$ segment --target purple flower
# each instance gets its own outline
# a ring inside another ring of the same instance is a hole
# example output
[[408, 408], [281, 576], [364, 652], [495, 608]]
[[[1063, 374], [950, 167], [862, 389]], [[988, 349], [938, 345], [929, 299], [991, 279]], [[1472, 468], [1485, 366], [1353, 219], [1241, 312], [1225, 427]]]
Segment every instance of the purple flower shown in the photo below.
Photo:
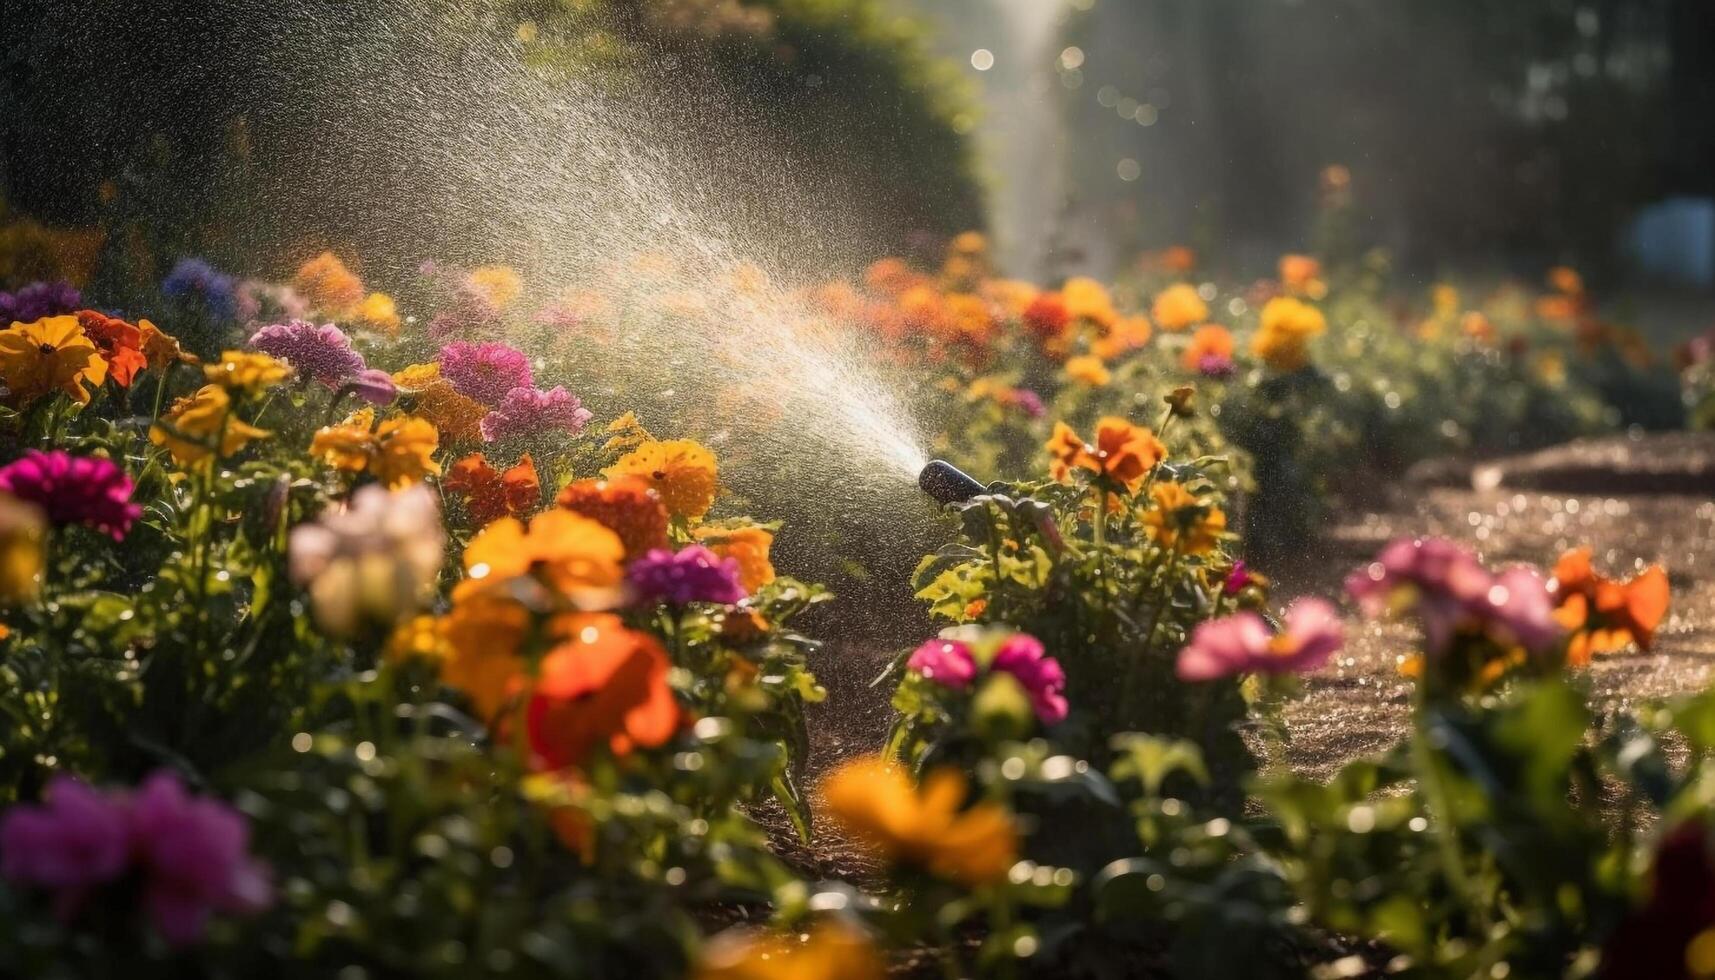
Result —
[[142, 513], [142, 508], [130, 501], [135, 485], [125, 472], [111, 460], [95, 457], [75, 457], [57, 449], [47, 453], [28, 449], [21, 458], [0, 468], [0, 490], [41, 507], [51, 521], [57, 525], [81, 523], [121, 541]]
[[118, 878], [126, 868], [130, 852], [130, 840], [124, 807], [72, 776], [61, 774], [50, 780], [40, 804], [18, 804], [0, 818], [0, 875], [14, 883], [40, 887], [56, 892], [55, 908], [62, 917], [69, 917], [92, 888]]
[[243, 815], [218, 800], [190, 796], [174, 773], [163, 769], [148, 777], [131, 801], [132, 845], [145, 876], [144, 902], [157, 930], [170, 944], [184, 945], [200, 939], [212, 912], [258, 912], [271, 902], [271, 889], [265, 869], [248, 854], [249, 825]]
[[516, 436], [538, 435], [558, 429], [577, 435], [594, 414], [581, 406], [581, 400], [560, 386], [546, 390], [520, 387], [512, 389], [499, 404], [481, 420], [479, 428], [485, 442], [493, 442]]
[[662, 601], [681, 606], [692, 602], [737, 603], [747, 595], [740, 584], [740, 566], [736, 559], [720, 557], [702, 545], [690, 545], [675, 553], [666, 549], [652, 549], [627, 568], [627, 581], [642, 602]]
[[1190, 643], [1179, 652], [1175, 674], [1183, 681], [1206, 681], [1243, 673], [1295, 673], [1311, 671], [1321, 666], [1343, 643], [1344, 631], [1336, 608], [1326, 600], [1312, 597], [1296, 600], [1285, 613], [1285, 628], [1279, 635], [1273, 634], [1261, 616], [1249, 610], [1203, 623], [1194, 631]]
[[302, 375], [331, 388], [337, 388], [347, 379], [365, 369], [366, 365], [361, 355], [352, 348], [350, 340], [341, 330], [331, 323], [318, 326], [304, 320], [294, 320], [287, 323], [265, 326], [251, 336], [248, 343], [254, 349], [286, 360]]
[[912, 653], [907, 662], [908, 669], [942, 686], [958, 690], [967, 689], [975, 678], [977, 669], [972, 650], [964, 643], [956, 640], [932, 639], [922, 644]]
[[1055, 659], [1047, 657], [1040, 640], [1028, 634], [1018, 632], [1003, 642], [990, 664], [990, 671], [1011, 674], [1025, 690], [1040, 721], [1045, 724], [1055, 724], [1066, 719], [1069, 709], [1064, 693], [1066, 678], [1061, 666]]
[[345, 385], [355, 394], [364, 401], [377, 406], [385, 406], [393, 402], [398, 394], [397, 385], [386, 371], [373, 368], [365, 368], [358, 373]]
[[243, 281], [236, 290], [235, 307], [238, 318], [246, 322], [252, 322], [265, 314], [290, 320], [302, 319], [310, 314], [309, 304], [289, 286], [274, 284], [252, 279]]
[[455, 341], [443, 347], [438, 357], [441, 375], [460, 393], [492, 408], [498, 406], [516, 388], [533, 388], [533, 376], [528, 357], [522, 352], [504, 343]]
[[1048, 411], [1039, 395], [1032, 390], [1020, 388], [1014, 391], [1014, 403], [1028, 416], [1033, 419], [1038, 419], [1044, 417]]
[[171, 299], [199, 299], [210, 312], [221, 318], [232, 318], [238, 311], [238, 296], [233, 278], [216, 270], [206, 261], [197, 257], [186, 257], [180, 259], [161, 284], [161, 293]]
[[1553, 641], [1560, 633], [1551, 616], [1552, 602], [1540, 577], [1532, 570], [1517, 567], [1498, 577], [1482, 566], [1473, 552], [1445, 538], [1400, 539], [1389, 544], [1372, 563], [1353, 572], [1346, 580], [1346, 589], [1370, 618], [1410, 610], [1421, 620], [1428, 654], [1445, 652], [1458, 632], [1467, 629], [1498, 632], [1497, 641], [1517, 643], [1536, 651]]
[[74, 313], [83, 306], [81, 292], [65, 281], [29, 283], [12, 293], [0, 292], [0, 328], [15, 322], [33, 322], [45, 317]]
[[1207, 377], [1218, 378], [1227, 378], [1234, 372], [1235, 366], [1234, 362], [1230, 355], [1212, 352], [1203, 354], [1197, 361], [1197, 367], [1200, 373]]

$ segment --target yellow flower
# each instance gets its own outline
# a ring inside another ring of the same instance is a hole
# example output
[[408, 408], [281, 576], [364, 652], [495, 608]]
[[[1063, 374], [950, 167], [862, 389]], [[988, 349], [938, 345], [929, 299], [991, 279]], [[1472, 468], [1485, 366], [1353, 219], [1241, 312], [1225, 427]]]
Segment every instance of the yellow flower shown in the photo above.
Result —
[[1168, 287], [1156, 296], [1151, 313], [1153, 319], [1164, 331], [1181, 331], [1205, 322], [1210, 314], [1208, 308], [1195, 287], [1187, 283], [1180, 283]]
[[707, 526], [696, 528], [692, 537], [708, 546], [717, 556], [737, 560], [740, 571], [740, 583], [746, 593], [752, 593], [776, 579], [776, 572], [769, 556], [775, 534], [765, 528], [753, 525], [734, 528]]
[[382, 423], [376, 432], [376, 444], [370, 466], [377, 479], [390, 488], [395, 489], [417, 483], [427, 476], [440, 474], [442, 468], [431, 458], [438, 447], [439, 438], [436, 428], [427, 420], [412, 416], [397, 416]]
[[988, 249], [988, 242], [985, 235], [977, 231], [966, 231], [953, 238], [950, 244], [950, 251], [956, 254], [967, 255], [980, 255], [986, 253]]
[[84, 383], [99, 387], [107, 377], [107, 363], [83, 330], [76, 315], [41, 318], [30, 323], [15, 323], [0, 332], [0, 374], [16, 406], [25, 406], [54, 391], [61, 391], [82, 405], [89, 402], [90, 392]]
[[409, 403], [414, 414], [427, 420], [439, 430], [441, 436], [449, 442], [473, 440], [479, 437], [481, 420], [487, 413], [486, 407], [456, 390], [448, 381], [441, 377], [438, 365], [433, 362], [409, 366], [394, 374], [392, 379], [402, 394], [410, 399]]
[[1451, 319], [1458, 314], [1460, 307], [1460, 297], [1457, 289], [1449, 284], [1441, 283], [1434, 286], [1431, 293], [1434, 315], [1440, 319]]
[[712, 506], [718, 485], [717, 465], [713, 455], [705, 446], [690, 440], [649, 440], [641, 443], [602, 472], [606, 477], [635, 476], [644, 479], [657, 491], [672, 517], [693, 519], [701, 518]]
[[1142, 516], [1142, 522], [1147, 532], [1161, 547], [1192, 555], [1207, 554], [1218, 545], [1226, 529], [1226, 515], [1218, 508], [1204, 503], [1180, 484], [1173, 482], [1161, 482], [1150, 488], [1151, 506]]
[[522, 281], [517, 271], [508, 266], [500, 265], [487, 265], [472, 270], [469, 275], [470, 284], [496, 309], [503, 310], [510, 306], [522, 293]]
[[451, 652], [439, 620], [432, 615], [420, 614], [404, 620], [395, 628], [384, 649], [384, 658], [391, 663], [403, 663], [416, 659], [438, 662], [446, 660]]
[[0, 493], [0, 601], [26, 601], [34, 598], [39, 590], [43, 561], [43, 541], [46, 529], [46, 519], [42, 510], [33, 504], [19, 500], [9, 494]]
[[447, 650], [440, 671], [443, 682], [466, 693], [484, 721], [493, 721], [511, 700], [521, 692], [526, 680], [526, 664], [520, 652], [531, 628], [531, 614], [520, 602], [498, 591], [467, 590], [456, 595], [452, 609], [440, 622], [440, 633]]
[[252, 441], [268, 437], [270, 433], [247, 424], [233, 412], [228, 392], [218, 385], [208, 384], [189, 396], [179, 398], [150, 432], [151, 443], [167, 447], [176, 462], [183, 466], [210, 459], [219, 440], [218, 453], [223, 457], [238, 452]]
[[323, 427], [314, 434], [309, 453], [336, 469], [354, 473], [363, 472], [369, 465], [374, 439], [372, 432], [374, 421], [374, 409], [365, 408], [353, 413], [340, 423]]
[[620, 584], [625, 547], [617, 534], [599, 522], [567, 510], [553, 509], [536, 516], [527, 526], [515, 517], [504, 517], [489, 524], [468, 542], [462, 559], [469, 579], [458, 588], [464, 591], [532, 573], [563, 594], [574, 596], [594, 590], [609, 590]]
[[1321, 311], [1293, 297], [1277, 297], [1267, 302], [1260, 316], [1259, 330], [1252, 340], [1252, 353], [1271, 367], [1281, 371], [1292, 371], [1303, 367], [1308, 361], [1308, 341], [1326, 331], [1326, 321]]
[[653, 437], [642, 424], [633, 411], [627, 411], [607, 426], [608, 440], [603, 447], [603, 452], [629, 452], [646, 442], [653, 440]]
[[694, 980], [880, 980], [887, 975], [886, 965], [868, 938], [851, 926], [831, 921], [816, 926], [802, 942], [796, 935], [775, 935], [736, 930], [716, 936], [705, 946]]
[[367, 295], [355, 311], [353, 315], [357, 322], [363, 325], [390, 335], [398, 334], [401, 323], [394, 300], [385, 293], [374, 292]]
[[1093, 355], [1080, 355], [1067, 360], [1064, 367], [1067, 376], [1073, 380], [1094, 387], [1102, 387], [1111, 383], [1112, 375], [1100, 358]]
[[142, 348], [150, 368], [157, 371], [165, 370], [178, 363], [198, 364], [200, 359], [184, 352], [176, 338], [160, 329], [147, 319], [138, 320], [142, 344]]
[[229, 390], [255, 394], [288, 378], [292, 373], [291, 365], [264, 353], [233, 351], [224, 351], [219, 363], [204, 366], [205, 377], [210, 382], [216, 383]]
[[1118, 318], [1109, 293], [1101, 283], [1089, 277], [1073, 277], [1065, 282], [1061, 290], [1067, 313], [1074, 320], [1087, 320], [1105, 328], [1109, 326]]
[[1018, 835], [1012, 816], [997, 803], [983, 802], [961, 811], [968, 790], [965, 775], [950, 767], [928, 773], [921, 787], [913, 786], [906, 774], [882, 757], [867, 757], [845, 763], [823, 782], [822, 789], [830, 814], [852, 834], [890, 862], [918, 867], [942, 878], [972, 887], [1001, 881], [1018, 859]]

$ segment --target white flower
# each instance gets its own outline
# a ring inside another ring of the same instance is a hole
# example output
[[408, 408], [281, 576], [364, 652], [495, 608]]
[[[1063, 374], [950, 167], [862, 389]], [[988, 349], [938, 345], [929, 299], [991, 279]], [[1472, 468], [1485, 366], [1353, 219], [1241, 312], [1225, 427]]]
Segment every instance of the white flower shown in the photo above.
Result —
[[445, 540], [436, 496], [421, 483], [396, 492], [373, 484], [358, 491], [347, 505], [332, 506], [315, 522], [293, 528], [289, 545], [289, 573], [294, 582], [308, 589], [318, 625], [332, 636], [353, 638], [367, 627], [390, 627], [402, 616], [421, 608], [430, 597], [443, 562]]

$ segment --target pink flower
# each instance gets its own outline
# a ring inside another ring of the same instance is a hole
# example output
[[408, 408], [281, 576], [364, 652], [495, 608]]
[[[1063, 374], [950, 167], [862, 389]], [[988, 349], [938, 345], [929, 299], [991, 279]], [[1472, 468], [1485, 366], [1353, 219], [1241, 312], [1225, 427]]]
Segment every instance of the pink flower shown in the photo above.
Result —
[[1061, 665], [1053, 658], [1047, 657], [1040, 640], [1028, 634], [1018, 632], [1003, 642], [990, 664], [990, 671], [1010, 673], [1027, 692], [1038, 719], [1045, 724], [1055, 724], [1066, 719], [1069, 709], [1064, 693], [1066, 678]]
[[482, 419], [479, 428], [485, 442], [493, 442], [517, 436], [542, 435], [558, 430], [577, 435], [594, 414], [582, 407], [581, 400], [560, 386], [546, 390], [522, 387], [512, 389], [499, 404]]
[[1515, 643], [1534, 651], [1544, 648], [1560, 634], [1552, 618], [1552, 603], [1545, 584], [1533, 570], [1516, 567], [1498, 577], [1482, 566], [1473, 552], [1445, 538], [1398, 539], [1385, 547], [1375, 561], [1347, 576], [1346, 589], [1370, 618], [1410, 610], [1420, 621], [1429, 654], [1445, 652], [1458, 632], [1469, 629], [1495, 632], [1497, 641]]
[[41, 507], [55, 525], [81, 523], [121, 541], [142, 513], [142, 507], [131, 502], [134, 484], [121, 468], [111, 460], [97, 457], [75, 457], [57, 449], [47, 453], [28, 449], [21, 458], [0, 468], [0, 490]]
[[1343, 644], [1343, 628], [1336, 608], [1324, 599], [1310, 597], [1297, 600], [1285, 611], [1285, 629], [1276, 636], [1261, 616], [1249, 610], [1203, 623], [1194, 631], [1190, 643], [1179, 652], [1175, 674], [1183, 681], [1206, 681], [1243, 673], [1301, 673], [1317, 669]]
[[972, 650], [964, 643], [956, 640], [932, 639], [919, 646], [908, 659], [906, 668], [942, 686], [957, 690], [968, 689], [978, 672]]
[[72, 776], [61, 774], [52, 778], [39, 805], [22, 804], [12, 807], [0, 820], [0, 875], [15, 883], [41, 887], [56, 892], [56, 907], [62, 916], [70, 916], [92, 888], [120, 877], [129, 861], [130, 841], [123, 807]]
[[317, 325], [307, 321], [294, 320], [290, 322], [264, 326], [250, 337], [248, 343], [252, 349], [286, 360], [302, 377], [314, 380], [330, 388], [336, 388], [348, 378], [364, 369], [366, 365], [362, 356], [352, 348], [349, 337], [332, 323]]
[[148, 777], [131, 801], [132, 844], [144, 874], [144, 903], [158, 931], [170, 944], [184, 945], [200, 939], [213, 912], [255, 912], [267, 907], [271, 900], [271, 887], [263, 867], [248, 855], [248, 825], [244, 816], [219, 800], [189, 796], [176, 775], [163, 769]]
[[1222, 594], [1229, 597], [1237, 594], [1255, 582], [1256, 578], [1249, 572], [1247, 562], [1238, 559], [1233, 565], [1223, 583]]
[[503, 343], [454, 341], [441, 348], [438, 358], [441, 373], [457, 391], [487, 406], [496, 407], [515, 389], [533, 387], [533, 376], [528, 357], [523, 352]]
[[376, 406], [385, 406], [392, 403], [398, 395], [397, 385], [386, 371], [380, 369], [366, 368], [355, 375], [346, 385], [351, 391], [364, 401]]
[[690, 545], [675, 553], [666, 549], [653, 549], [633, 562], [627, 570], [627, 581], [640, 599], [647, 602], [664, 601], [674, 605], [702, 602], [729, 604], [740, 602], [747, 595], [740, 583], [741, 573], [738, 561], [733, 558], [722, 558], [703, 545]]

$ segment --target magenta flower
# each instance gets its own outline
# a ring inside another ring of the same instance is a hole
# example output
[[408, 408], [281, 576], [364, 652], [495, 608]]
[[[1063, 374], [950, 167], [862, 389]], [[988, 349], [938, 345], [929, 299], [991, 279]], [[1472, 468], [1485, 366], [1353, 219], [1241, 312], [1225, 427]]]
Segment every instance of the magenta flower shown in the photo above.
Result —
[[376, 406], [385, 406], [391, 404], [398, 395], [397, 385], [386, 371], [380, 369], [366, 368], [355, 375], [346, 385], [351, 391], [364, 401]]
[[533, 375], [528, 357], [522, 352], [504, 343], [455, 341], [444, 346], [438, 356], [441, 375], [449, 381], [458, 392], [492, 408], [500, 405], [515, 388], [533, 388]]
[[1190, 643], [1179, 652], [1175, 674], [1183, 681], [1206, 681], [1243, 673], [1300, 673], [1315, 670], [1342, 646], [1344, 633], [1337, 609], [1324, 599], [1310, 597], [1297, 600], [1286, 610], [1284, 631], [1273, 635], [1261, 615], [1247, 611], [1202, 623], [1194, 631]]
[[1530, 650], [1541, 650], [1560, 634], [1552, 618], [1552, 601], [1541, 578], [1532, 570], [1517, 567], [1498, 577], [1485, 568], [1471, 551], [1445, 538], [1400, 539], [1386, 546], [1375, 561], [1347, 576], [1346, 589], [1370, 618], [1410, 610], [1421, 622], [1428, 653], [1444, 652], [1460, 630], [1493, 631], [1498, 642], [1519, 644]]
[[1197, 361], [1197, 369], [1202, 375], [1213, 378], [1227, 378], [1234, 372], [1235, 364], [1230, 355], [1214, 352], [1202, 354]]
[[581, 400], [560, 386], [546, 390], [520, 387], [512, 389], [499, 404], [481, 420], [479, 430], [485, 442], [493, 442], [518, 436], [539, 435], [556, 431], [578, 434], [594, 414], [581, 406]]
[[1249, 571], [1247, 562], [1241, 560], [1236, 560], [1223, 583], [1222, 594], [1229, 597], [1237, 594], [1247, 587], [1255, 583], [1256, 577]]
[[957, 690], [967, 689], [975, 678], [977, 667], [972, 651], [965, 643], [955, 640], [933, 639], [925, 642], [912, 653], [907, 662], [908, 669], [942, 686]]
[[212, 912], [249, 913], [268, 907], [272, 892], [265, 869], [248, 854], [249, 825], [243, 815], [218, 800], [190, 796], [174, 773], [162, 769], [146, 779], [131, 801], [132, 844], [144, 874], [144, 903], [157, 930], [170, 943], [181, 946], [200, 939]]
[[75, 457], [57, 449], [47, 453], [28, 449], [21, 458], [0, 468], [0, 490], [41, 507], [55, 525], [84, 524], [112, 537], [116, 541], [123, 540], [143, 509], [130, 501], [135, 485], [127, 474], [111, 460], [97, 457]]
[[1014, 404], [1032, 419], [1041, 419], [1047, 414], [1047, 410], [1040, 396], [1033, 390], [1020, 388], [1015, 390], [1013, 396]]
[[302, 319], [285, 323], [264, 326], [250, 337], [248, 343], [254, 349], [285, 360], [303, 377], [312, 379], [330, 388], [337, 388], [350, 377], [364, 370], [366, 366], [363, 357], [352, 348], [350, 338], [332, 323], [318, 326]]
[[664, 601], [671, 605], [681, 606], [693, 602], [736, 603], [744, 599], [746, 594], [740, 583], [741, 571], [737, 559], [722, 558], [704, 546], [692, 544], [675, 553], [666, 549], [653, 549], [633, 562], [627, 570], [627, 581], [641, 602]]
[[1046, 656], [1040, 640], [1028, 634], [1018, 632], [1002, 643], [989, 666], [991, 671], [1011, 674], [1025, 690], [1040, 721], [1045, 724], [1055, 724], [1066, 719], [1070, 705], [1064, 695], [1066, 676], [1058, 661]]
[[130, 852], [130, 840], [124, 807], [72, 776], [61, 774], [50, 780], [41, 803], [14, 805], [0, 820], [0, 875], [17, 884], [36, 886], [54, 892], [56, 909], [63, 918], [72, 915], [92, 888], [117, 879], [126, 869]]

